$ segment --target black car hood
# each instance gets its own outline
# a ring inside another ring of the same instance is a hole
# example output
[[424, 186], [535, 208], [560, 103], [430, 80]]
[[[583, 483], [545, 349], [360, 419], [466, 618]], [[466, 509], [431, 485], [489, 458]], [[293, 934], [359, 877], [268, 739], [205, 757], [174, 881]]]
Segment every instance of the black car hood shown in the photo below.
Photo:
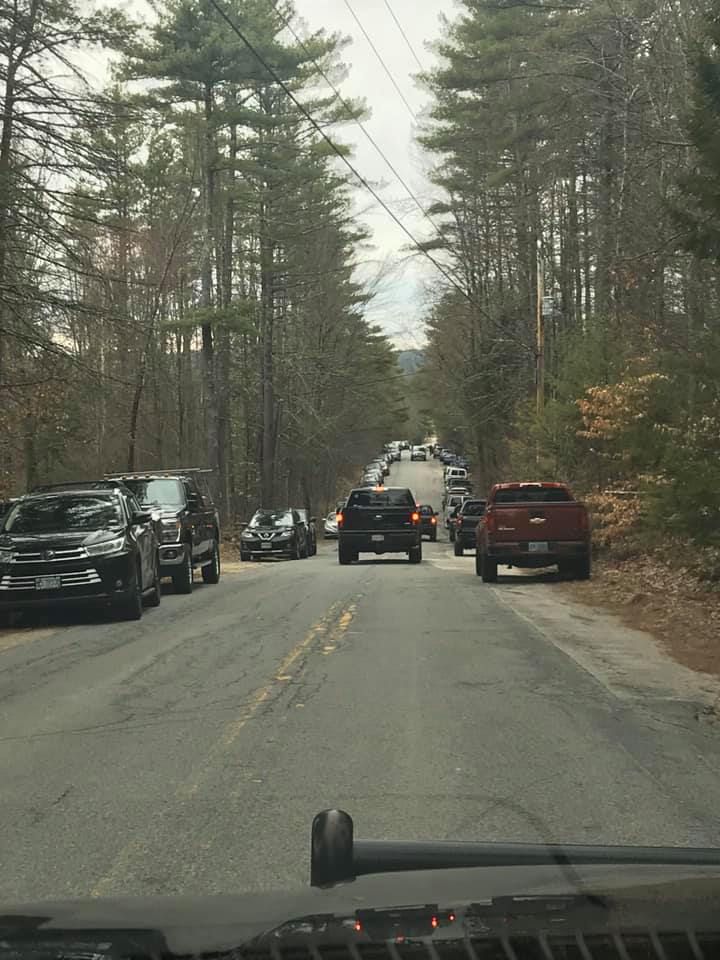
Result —
[[[493, 867], [368, 876], [327, 890], [309, 888], [293, 893], [259, 894], [207, 897], [89, 899], [0, 905], [0, 949], [22, 941], [28, 946], [64, 940], [64, 957], [95, 952], [102, 957], [195, 954], [249, 947], [270, 953], [270, 948], [361, 943], [393, 936], [402, 928], [403, 907], [413, 916], [411, 936], [429, 936], [439, 949], [443, 942], [474, 936], [509, 936], [517, 930], [529, 935], [538, 931], [613, 930], [719, 930], [720, 868], [712, 867], [642, 866], [571, 866]], [[421, 934], [415, 927], [426, 913], [428, 929]], [[362, 931], [353, 927], [355, 917], [362, 917]], [[119, 950], [123, 943], [131, 943], [133, 950]]]
[[69, 532], [56, 532], [38, 535], [16, 534], [10, 532], [0, 533], [0, 547], [10, 547], [24, 551], [55, 549], [67, 549], [73, 547], [100, 542], [120, 536], [123, 532], [122, 528], [114, 527], [95, 531]]

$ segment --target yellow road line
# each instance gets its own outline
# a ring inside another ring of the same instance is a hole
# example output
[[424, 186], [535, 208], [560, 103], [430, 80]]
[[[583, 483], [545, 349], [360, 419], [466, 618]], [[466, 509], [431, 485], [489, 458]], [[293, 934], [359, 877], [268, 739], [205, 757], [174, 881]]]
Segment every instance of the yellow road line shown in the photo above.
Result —
[[[240, 715], [226, 725], [220, 737], [210, 749], [191, 780], [179, 786], [175, 793], [177, 799], [189, 799], [194, 797], [211, 771], [213, 764], [235, 741], [248, 722], [253, 719], [264, 704], [284, 685], [296, 678], [301, 668], [294, 673], [290, 670], [318, 639], [327, 639], [336, 650], [338, 641], [347, 630], [355, 614], [357, 604], [351, 603], [336, 617], [338, 609], [341, 605], [339, 601], [329, 608], [327, 612], [290, 651], [281, 664], [272, 680], [253, 692]], [[143, 851], [143, 841], [136, 837], [128, 842], [120, 851], [109, 873], [95, 884], [91, 892], [92, 897], [103, 896], [122, 875], [138, 861]]]

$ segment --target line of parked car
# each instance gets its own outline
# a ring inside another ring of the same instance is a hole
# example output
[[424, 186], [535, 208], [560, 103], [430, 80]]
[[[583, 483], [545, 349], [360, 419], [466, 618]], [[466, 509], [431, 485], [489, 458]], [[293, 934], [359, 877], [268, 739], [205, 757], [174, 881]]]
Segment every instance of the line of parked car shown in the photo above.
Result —
[[[433, 453], [444, 465], [443, 507], [449, 539], [454, 545], [454, 554], [462, 557], [467, 549], [475, 550], [476, 572], [485, 582], [496, 582], [499, 565], [536, 569], [556, 565], [561, 575], [576, 579], [590, 579], [592, 562], [590, 517], [585, 505], [576, 499], [566, 484], [554, 482], [508, 482], [494, 484], [487, 498], [475, 496], [469, 474], [468, 459], [436, 445]], [[422, 508], [429, 515], [433, 513], [432, 507]]]
[[170, 577], [176, 593], [191, 593], [194, 570], [199, 570], [205, 584], [217, 584], [221, 578], [219, 517], [201, 469], [186, 470], [115, 474], [96, 479], [37, 486], [24, 496], [5, 502], [0, 509], [0, 621], [12, 612], [62, 606], [105, 606], [119, 619], [138, 620], [145, 604], [157, 607], [161, 599], [161, 578]]

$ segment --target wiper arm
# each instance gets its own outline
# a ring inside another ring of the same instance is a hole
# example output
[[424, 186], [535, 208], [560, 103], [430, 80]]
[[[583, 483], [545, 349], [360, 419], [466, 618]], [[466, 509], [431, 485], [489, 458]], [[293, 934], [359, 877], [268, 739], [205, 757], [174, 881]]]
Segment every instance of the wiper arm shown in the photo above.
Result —
[[710, 848], [661, 847], [464, 842], [426, 842], [355, 840], [353, 819], [342, 810], [326, 810], [316, 815], [313, 821], [311, 835], [311, 886], [325, 887], [352, 880], [361, 875], [391, 872], [498, 866], [531, 866], [555, 864], [562, 866], [601, 864], [711, 865], [720, 867], [720, 850]]

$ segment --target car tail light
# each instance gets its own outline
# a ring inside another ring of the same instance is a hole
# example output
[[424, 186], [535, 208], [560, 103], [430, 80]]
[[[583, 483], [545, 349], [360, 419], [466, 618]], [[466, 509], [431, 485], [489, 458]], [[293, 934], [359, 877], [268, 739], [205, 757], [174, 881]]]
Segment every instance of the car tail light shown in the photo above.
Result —
[[489, 534], [494, 534], [497, 530], [496, 518], [492, 512], [486, 512], [483, 519], [486, 529]]
[[420, 514], [417, 512], [413, 512], [411, 516], [412, 522], [417, 524], [420, 520]]
[[343, 524], [344, 520], [344, 514], [341, 512], [337, 512], [336, 517], [337, 525], [340, 526]]
[[431, 523], [433, 524], [437, 524], [437, 518], [433, 516], [431, 519]]
[[584, 533], [588, 532], [589, 528], [589, 515], [585, 509], [581, 509], [580, 514], [579, 522], [579, 526], [580, 530]]

